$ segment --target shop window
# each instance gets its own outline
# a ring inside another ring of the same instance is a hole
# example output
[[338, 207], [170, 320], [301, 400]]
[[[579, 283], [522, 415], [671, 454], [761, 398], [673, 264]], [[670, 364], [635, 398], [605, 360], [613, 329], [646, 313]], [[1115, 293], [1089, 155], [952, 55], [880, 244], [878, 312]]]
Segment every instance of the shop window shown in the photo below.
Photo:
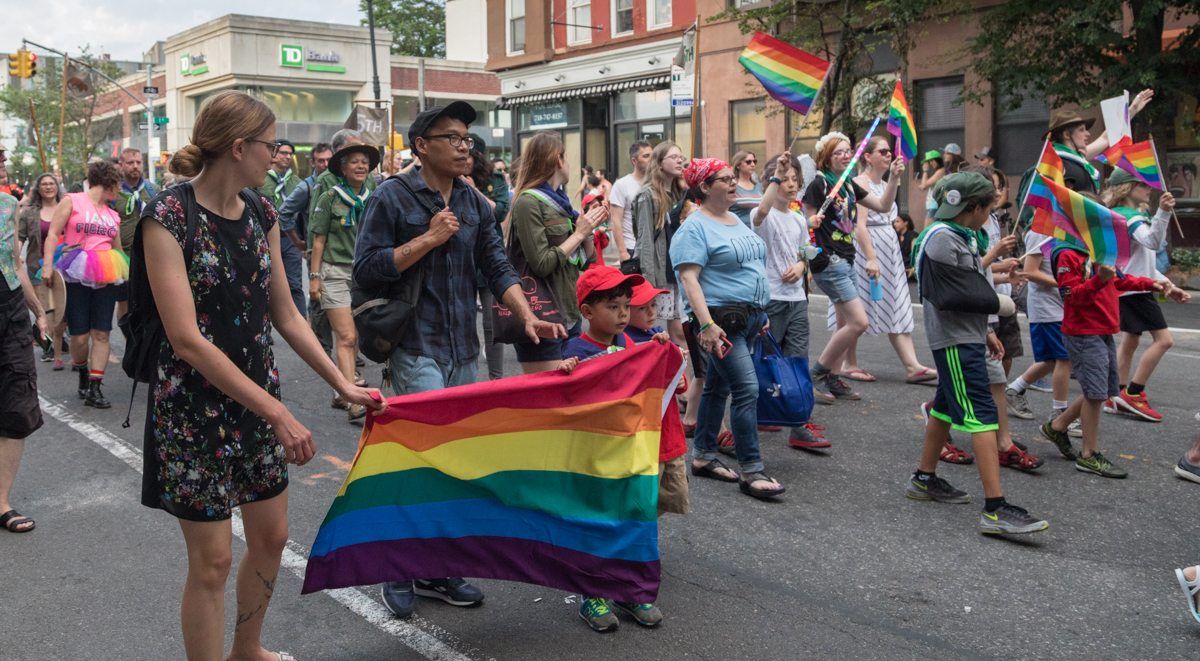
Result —
[[1018, 107], [1012, 109], [1010, 99], [1006, 96], [997, 100], [995, 115], [994, 148], [996, 152], [998, 168], [1011, 175], [1019, 174], [1036, 163], [1040, 155], [1049, 118], [1049, 109], [1044, 100], [1034, 96], [1027, 96]]
[[766, 130], [765, 101], [761, 98], [748, 100], [732, 101], [730, 105], [730, 151], [727, 157], [744, 150], [754, 153], [761, 163], [768, 156], [765, 154], [766, 144], [765, 138]]
[[655, 29], [669, 27], [672, 22], [672, 0], [647, 0], [647, 29]]
[[568, 33], [568, 45], [589, 43], [591, 41], [592, 25], [591, 0], [568, 0], [568, 22], [572, 24], [567, 27]]
[[655, 89], [657, 90], [633, 91], [626, 91], [618, 94], [616, 104], [616, 121], [664, 117], [671, 116], [670, 93], [669, 89]]
[[963, 106], [958, 101], [963, 89], [963, 76], [921, 81], [916, 82], [917, 98], [918, 102], [916, 111], [918, 124], [918, 157], [925, 152], [931, 150], [941, 151], [948, 143], [955, 143], [962, 147], [965, 134], [965, 115]]
[[[343, 123], [350, 112], [353, 104], [353, 93], [348, 91], [290, 88], [246, 88], [246, 92], [264, 101], [275, 114], [278, 121], [287, 121], [317, 123]], [[208, 95], [196, 98], [197, 108]]]
[[513, 54], [523, 53], [525, 46], [525, 0], [506, 0], [507, 43], [508, 53]]
[[612, 24], [612, 37], [627, 35], [633, 32], [633, 8], [634, 0], [613, 0], [612, 5], [613, 9]]

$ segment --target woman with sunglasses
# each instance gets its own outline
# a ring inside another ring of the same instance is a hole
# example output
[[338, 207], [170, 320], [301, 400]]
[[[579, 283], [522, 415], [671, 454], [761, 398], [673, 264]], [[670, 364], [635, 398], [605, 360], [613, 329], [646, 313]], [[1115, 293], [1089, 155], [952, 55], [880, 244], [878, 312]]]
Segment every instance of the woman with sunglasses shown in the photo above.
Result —
[[[869, 260], [855, 260], [856, 283], [860, 292], [873, 292], [863, 299], [868, 321], [867, 335], [887, 333], [890, 342], [905, 369], [907, 383], [923, 383], [937, 380], [936, 372], [918, 362], [912, 338], [914, 324], [904, 257], [893, 223], [899, 212], [894, 202], [886, 212], [878, 212], [860, 203], [859, 213], [865, 214], [865, 222], [858, 223], [854, 232], [856, 249], [863, 251], [868, 244], [872, 247], [879, 268], [874, 278], [868, 271]], [[872, 137], [864, 153], [862, 171], [852, 180], [873, 196], [882, 199], [887, 189], [886, 177], [893, 162], [893, 153], [885, 136]], [[849, 379], [871, 382], [877, 378], [859, 366], [856, 352], [857, 336], [850, 344], [842, 364], [834, 369]], [[830, 305], [827, 321], [829, 331], [838, 327], [836, 308]]]
[[[22, 251], [26, 256], [31, 281], [47, 316], [53, 346], [47, 351], [43, 350], [42, 362], [53, 360], [52, 370], [61, 372], [65, 367], [63, 357], [67, 350], [64, 338], [67, 330], [66, 313], [66, 285], [60, 274], [54, 274], [52, 282], [44, 282], [42, 264], [43, 246], [56, 210], [63, 198], [62, 191], [55, 176], [50, 173], [42, 173], [37, 179], [30, 194], [26, 198], [26, 205], [20, 209], [19, 238], [23, 243]], [[60, 256], [56, 247], [55, 259]]]
[[[706, 380], [700, 401], [691, 474], [726, 482], [738, 482], [741, 492], [761, 500], [784, 494], [785, 487], [764, 473], [757, 428], [758, 381], [751, 356], [751, 344], [767, 323], [766, 309], [771, 295], [766, 275], [766, 243], [729, 211], [738, 193], [732, 167], [718, 159], [693, 159], [683, 173], [690, 199], [698, 205], [675, 234], [670, 247], [670, 257], [687, 300], [687, 310], [697, 331], [698, 344], [707, 361]], [[730, 394], [732, 396], [731, 421], [738, 472], [720, 462], [717, 438]]]
[[749, 227], [751, 211], [759, 206], [763, 193], [763, 186], [756, 176], [757, 156], [752, 152], [743, 150], [736, 153], [733, 158], [732, 165], [736, 178], [736, 188], [737, 196], [731, 210], [739, 219]]

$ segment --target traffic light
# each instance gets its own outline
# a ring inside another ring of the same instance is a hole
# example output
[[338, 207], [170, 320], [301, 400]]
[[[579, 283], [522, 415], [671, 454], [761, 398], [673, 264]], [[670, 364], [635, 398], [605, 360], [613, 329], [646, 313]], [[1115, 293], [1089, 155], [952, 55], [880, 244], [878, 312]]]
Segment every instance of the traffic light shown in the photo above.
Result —
[[22, 77], [23, 69], [23, 58], [22, 51], [18, 51], [17, 53], [11, 53], [8, 55], [9, 65], [9, 75], [13, 77]]
[[30, 51], [26, 51], [26, 78], [31, 78], [35, 76], [37, 72], [37, 58], [36, 54]]

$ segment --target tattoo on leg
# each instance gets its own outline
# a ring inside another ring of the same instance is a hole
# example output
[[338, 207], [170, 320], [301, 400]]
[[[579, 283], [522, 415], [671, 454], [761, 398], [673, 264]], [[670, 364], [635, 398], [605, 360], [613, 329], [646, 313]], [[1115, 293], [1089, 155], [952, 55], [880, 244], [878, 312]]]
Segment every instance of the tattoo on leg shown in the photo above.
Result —
[[237, 615], [235, 628], [239, 627], [249, 621], [263, 609], [263, 605], [261, 604], [256, 606], [254, 610], [249, 612], [239, 612]]
[[269, 579], [260, 572], [256, 570], [256, 575], [262, 583], [269, 598], [273, 594], [273, 590], [277, 577]]

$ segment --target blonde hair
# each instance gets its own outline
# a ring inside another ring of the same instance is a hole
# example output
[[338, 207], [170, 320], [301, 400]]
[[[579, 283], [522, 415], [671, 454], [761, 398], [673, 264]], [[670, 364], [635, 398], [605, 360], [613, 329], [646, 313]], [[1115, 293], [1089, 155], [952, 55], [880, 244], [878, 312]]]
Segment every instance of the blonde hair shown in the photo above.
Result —
[[236, 140], [257, 136], [275, 124], [275, 115], [265, 103], [240, 91], [228, 90], [219, 93], [204, 102], [195, 121], [190, 143], [173, 154], [168, 166], [170, 172], [188, 177], [195, 177], [208, 164], [230, 149]]
[[736, 177], [740, 176], [739, 169], [747, 157], [754, 156], [753, 152], [747, 150], [743, 150], [734, 154], [731, 164], [733, 170]]
[[[1101, 194], [1101, 201], [1107, 207], [1112, 208], [1116, 206], [1122, 206], [1122, 203], [1128, 201], [1129, 196], [1138, 184], [1138, 182], [1127, 182], [1118, 185], [1106, 187]], [[1128, 205], [1131, 206], [1141, 206], [1139, 205]]]
[[655, 206], [655, 230], [661, 230], [664, 226], [670, 210], [678, 200], [682, 198], [686, 191], [685, 187], [678, 176], [669, 175], [662, 169], [662, 164], [671, 149], [679, 149], [675, 143], [668, 141], [662, 141], [654, 148], [650, 162], [648, 166], [645, 181]]
[[524, 147], [515, 179], [516, 190], [514, 195], [518, 195], [550, 180], [558, 169], [559, 160], [564, 154], [564, 146], [561, 138], [557, 132], [543, 131], [534, 135]]
[[828, 170], [833, 153], [836, 149], [838, 144], [843, 141], [852, 146], [850, 139], [844, 134], [837, 131], [833, 131], [823, 136], [819, 139], [814, 147], [813, 154], [816, 165], [819, 170]]

